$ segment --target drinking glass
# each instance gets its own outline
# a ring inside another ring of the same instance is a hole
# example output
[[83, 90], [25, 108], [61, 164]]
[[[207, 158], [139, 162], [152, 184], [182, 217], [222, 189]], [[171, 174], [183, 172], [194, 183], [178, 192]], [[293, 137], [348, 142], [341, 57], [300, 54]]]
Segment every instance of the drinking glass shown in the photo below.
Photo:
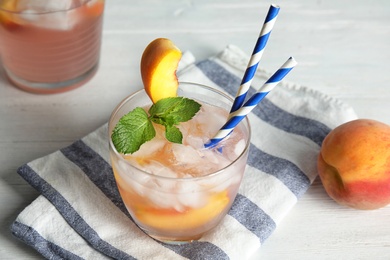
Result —
[[104, 5], [104, 0], [0, 0], [0, 52], [4, 68], [7, 76], [12, 83], [23, 90], [38, 93], [54, 93], [61, 92], [75, 88], [83, 84], [93, 77], [98, 68], [100, 52]]
[[[246, 118], [235, 128], [240, 132], [243, 145], [237, 157], [232, 159], [226, 166], [211, 172], [205, 172], [200, 176], [189, 176], [184, 172], [179, 175], [188, 177], [180, 177], [160, 176], [157, 172], [146, 171], [134, 165], [116, 150], [111, 139], [112, 132], [121, 117], [137, 107], [150, 107], [151, 102], [145, 91], [141, 90], [125, 98], [114, 110], [109, 121], [109, 147], [112, 167], [118, 188], [123, 201], [134, 222], [148, 235], [159, 241], [171, 244], [181, 244], [200, 239], [202, 235], [216, 227], [228, 212], [237, 194], [246, 166], [251, 133], [248, 119]], [[228, 112], [232, 104], [232, 99], [224, 93], [206, 86], [192, 83], [180, 83], [178, 92], [178, 96], [184, 96], [195, 100], [203, 104], [209, 104], [222, 108]], [[198, 170], [207, 169], [206, 165], [197, 164]], [[192, 160], [191, 154], [183, 154], [188, 160]]]

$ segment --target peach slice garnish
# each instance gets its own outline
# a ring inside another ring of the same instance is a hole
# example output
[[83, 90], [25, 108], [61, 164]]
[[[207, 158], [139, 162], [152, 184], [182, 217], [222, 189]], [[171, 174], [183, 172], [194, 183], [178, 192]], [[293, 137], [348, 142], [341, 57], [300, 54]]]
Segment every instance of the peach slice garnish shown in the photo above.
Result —
[[87, 14], [93, 17], [97, 17], [101, 15], [103, 13], [104, 7], [104, 0], [95, 0], [90, 2], [85, 5], [86, 11]]
[[13, 0], [8, 0], [10, 1], [2, 1], [2, 3], [0, 6], [0, 25], [4, 26], [7, 30], [11, 30], [19, 28], [21, 26], [20, 24], [21, 22], [19, 18], [18, 20], [17, 14], [12, 13], [17, 11], [17, 0], [11, 1]]
[[154, 104], [159, 100], [164, 98], [177, 96], [177, 91], [179, 83], [176, 74], [177, 68], [182, 55], [181, 51], [175, 46], [171, 40], [164, 38], [157, 38], [148, 45], [144, 51], [141, 60], [141, 75], [145, 90]]

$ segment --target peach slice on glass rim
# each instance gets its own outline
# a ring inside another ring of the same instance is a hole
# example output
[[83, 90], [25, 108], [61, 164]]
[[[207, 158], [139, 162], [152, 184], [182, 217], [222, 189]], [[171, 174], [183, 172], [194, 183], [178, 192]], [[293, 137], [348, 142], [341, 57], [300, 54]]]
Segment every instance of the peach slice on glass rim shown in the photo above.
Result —
[[18, 29], [21, 25], [22, 22], [20, 18], [16, 17], [18, 16], [15, 12], [17, 11], [17, 7], [18, 1], [16, 0], [14, 1], [2, 1], [0, 4], [0, 26], [3, 26], [5, 29], [10, 30]]
[[182, 55], [181, 51], [175, 46], [171, 40], [164, 38], [157, 38], [148, 45], [144, 51], [141, 60], [141, 75], [145, 91], [154, 104], [159, 100], [164, 98], [177, 96], [177, 91], [179, 83], [176, 74], [177, 68]]
[[104, 7], [104, 0], [93, 0], [95, 1], [91, 1], [84, 6], [85, 10], [86, 8], [85, 12], [89, 15], [93, 17], [97, 17], [101, 15], [103, 13]]

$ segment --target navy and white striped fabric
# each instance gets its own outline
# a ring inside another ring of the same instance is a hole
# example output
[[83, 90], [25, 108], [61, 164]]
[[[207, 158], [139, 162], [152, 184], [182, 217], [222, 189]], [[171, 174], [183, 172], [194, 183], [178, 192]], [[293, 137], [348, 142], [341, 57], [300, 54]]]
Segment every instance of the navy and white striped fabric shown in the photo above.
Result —
[[[336, 100], [309, 89], [292, 84], [282, 83], [276, 88], [249, 115], [252, 128], [252, 137], [247, 169], [237, 197], [229, 213], [215, 230], [198, 241], [187, 245], [176, 246], [159, 243], [145, 235], [133, 222], [127, 212], [117, 190], [109, 161], [107, 125], [101, 127], [87, 136], [56, 152], [23, 165], [17, 172], [42, 194], [34, 202], [21, 212], [11, 227], [14, 235], [34, 248], [47, 259], [235, 259], [248, 259], [272, 233], [283, 218], [305, 192], [316, 177], [316, 159], [322, 140], [331, 129], [342, 123], [356, 118], [354, 111], [349, 107]], [[229, 46], [216, 56], [186, 67], [178, 75], [180, 80], [200, 83], [221, 89], [234, 96], [239, 86], [241, 77], [248, 59], [237, 47]], [[253, 83], [260, 86], [269, 75], [260, 70]], [[192, 57], [190, 53], [186, 53], [183, 58]], [[255, 90], [251, 89], [250, 96]]]

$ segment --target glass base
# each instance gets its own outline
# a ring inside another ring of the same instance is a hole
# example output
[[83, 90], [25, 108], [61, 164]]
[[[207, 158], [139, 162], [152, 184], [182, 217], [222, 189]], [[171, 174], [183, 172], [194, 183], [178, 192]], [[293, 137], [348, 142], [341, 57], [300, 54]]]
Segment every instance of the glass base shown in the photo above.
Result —
[[7, 76], [10, 81], [17, 87], [25, 91], [38, 94], [50, 94], [59, 93], [71, 90], [76, 88], [84, 84], [92, 78], [96, 73], [99, 65], [98, 61], [93, 67], [83, 74], [75, 78], [66, 81], [58, 82], [51, 82], [47, 83], [43, 82], [33, 82], [26, 80], [20, 78], [14, 74], [6, 68], [4, 68]]
[[149, 234], [148, 234], [149, 236], [158, 241], [166, 244], [173, 245], [180, 245], [187, 244], [198, 240], [204, 235], [202, 234], [197, 236], [193, 236], [186, 238], [176, 238], [157, 236]]

